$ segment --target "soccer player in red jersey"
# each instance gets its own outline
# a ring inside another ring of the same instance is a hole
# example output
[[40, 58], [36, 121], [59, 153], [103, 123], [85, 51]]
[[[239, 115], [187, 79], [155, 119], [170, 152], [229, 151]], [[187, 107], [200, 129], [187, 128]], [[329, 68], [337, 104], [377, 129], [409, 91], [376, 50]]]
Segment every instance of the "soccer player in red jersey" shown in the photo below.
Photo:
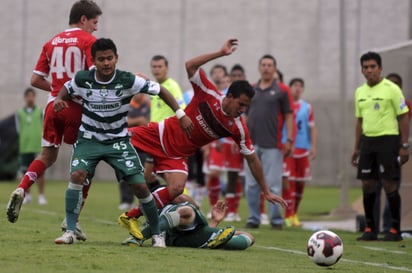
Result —
[[[94, 2], [90, 0], [79, 0], [73, 4], [69, 17], [69, 28], [54, 36], [47, 42], [43, 46], [41, 53], [32, 75], [31, 82], [32, 86], [50, 92], [48, 103], [45, 110], [42, 144], [42, 150], [40, 154], [30, 165], [16, 190], [12, 192], [7, 208], [7, 216], [9, 221], [13, 223], [17, 221], [25, 193], [36, 180], [44, 174], [45, 170], [53, 164], [57, 158], [59, 147], [63, 139], [68, 144], [74, 144], [81, 121], [82, 110], [81, 105], [74, 102], [68, 102], [69, 108], [57, 113], [53, 109], [53, 102], [64, 83], [71, 79], [77, 71], [87, 69], [92, 66], [91, 47], [96, 39], [91, 33], [97, 30], [98, 19], [102, 12], [99, 6]], [[51, 75], [51, 82], [46, 78]]]
[[[268, 201], [286, 206], [285, 202], [281, 197], [270, 192], [265, 181], [260, 161], [254, 151], [247, 127], [241, 115], [246, 111], [254, 94], [253, 87], [246, 81], [234, 81], [230, 86], [225, 97], [208, 79], [201, 67], [205, 63], [220, 57], [232, 54], [238, 44], [238, 39], [230, 39], [224, 43], [221, 49], [214, 52], [198, 56], [186, 62], [186, 70], [194, 91], [194, 97], [185, 109], [185, 113], [193, 121], [194, 127], [190, 133], [184, 133], [179, 126], [178, 117], [174, 116], [157, 123], [151, 123], [147, 126], [130, 128], [132, 144], [138, 149], [152, 155], [156, 172], [164, 177], [167, 183], [167, 188], [158, 191], [154, 196], [159, 207], [163, 207], [183, 192], [187, 176], [187, 157], [193, 154], [197, 148], [223, 137], [231, 137], [238, 145], [241, 152], [244, 156], [256, 180]], [[119, 216], [119, 223], [128, 229], [131, 234], [140, 234], [135, 218], [142, 215], [139, 207]]]

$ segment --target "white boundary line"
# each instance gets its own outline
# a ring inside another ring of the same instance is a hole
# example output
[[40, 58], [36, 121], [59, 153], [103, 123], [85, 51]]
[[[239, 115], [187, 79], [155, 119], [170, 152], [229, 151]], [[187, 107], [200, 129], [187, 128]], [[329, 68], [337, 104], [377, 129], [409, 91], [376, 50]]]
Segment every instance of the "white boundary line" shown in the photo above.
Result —
[[[412, 268], [402, 267], [397, 267], [382, 263], [376, 263], [360, 261], [345, 259], [344, 258], [339, 261], [357, 264], [359, 264], [371, 266], [396, 270], [406, 272], [412, 272]], [[302, 251], [298, 251], [289, 249], [285, 249], [277, 247], [270, 247], [255, 245], [255, 247], [271, 250], [272, 250], [289, 253], [300, 255], [307, 255], [307, 253]]]
[[[84, 221], [89, 221], [104, 224], [113, 225], [117, 225], [117, 222], [115, 221], [110, 221], [96, 218], [92, 217], [85, 217], [81, 216], [81, 220]], [[25, 210], [36, 213], [41, 214], [53, 216], [60, 216], [63, 214], [55, 212], [51, 211], [38, 209], [32, 208], [27, 208], [27, 207], [23, 209]]]

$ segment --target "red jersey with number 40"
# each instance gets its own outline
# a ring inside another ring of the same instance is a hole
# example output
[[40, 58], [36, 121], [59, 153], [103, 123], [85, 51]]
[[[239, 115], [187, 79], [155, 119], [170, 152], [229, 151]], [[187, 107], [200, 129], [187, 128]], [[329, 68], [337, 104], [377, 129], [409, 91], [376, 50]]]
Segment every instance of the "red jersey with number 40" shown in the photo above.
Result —
[[51, 80], [52, 86], [51, 95], [55, 97], [65, 83], [72, 78], [77, 71], [82, 70], [86, 70], [92, 66], [91, 47], [96, 39], [94, 36], [89, 33], [78, 28], [71, 28], [73, 29], [68, 29], [56, 35], [44, 45], [41, 53], [33, 73], [45, 77], [51, 76]]
[[241, 153], [247, 155], [253, 153], [254, 149], [249, 134], [247, 127], [241, 117], [233, 118], [225, 114], [222, 109], [222, 101], [224, 97], [217, 89], [207, 78], [203, 70], [199, 69], [190, 79], [194, 92], [194, 97], [185, 109], [186, 115], [191, 118], [194, 125], [190, 138], [181, 130], [179, 121], [175, 116], [164, 120], [164, 127], [160, 121], [159, 125], [159, 131], [163, 148], [167, 155], [172, 157], [187, 156], [194, 154], [196, 149], [222, 137], [231, 137], [239, 145]]

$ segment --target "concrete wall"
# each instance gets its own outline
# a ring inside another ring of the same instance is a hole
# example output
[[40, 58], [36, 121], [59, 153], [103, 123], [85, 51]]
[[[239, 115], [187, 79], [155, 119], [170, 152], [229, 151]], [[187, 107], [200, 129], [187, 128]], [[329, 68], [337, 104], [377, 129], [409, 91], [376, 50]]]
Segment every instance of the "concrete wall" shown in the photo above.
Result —
[[[303, 77], [307, 84], [305, 98], [313, 103], [319, 135], [318, 145], [319, 149], [318, 159], [313, 164], [314, 183], [335, 184], [339, 170], [338, 160], [349, 160], [349, 154], [352, 148], [353, 121], [352, 101], [353, 91], [362, 81], [358, 61], [361, 51], [407, 40], [409, 35], [409, 14], [410, 0], [389, 1], [381, 0], [345, 1], [346, 33], [344, 41], [339, 41], [339, 0], [280, 1], [276, 0], [247, 1], [243, 0], [210, 1], [192, 0], [155, 1], [145, 0], [122, 0], [118, 1], [98, 0], [104, 13], [100, 19], [97, 37], [111, 37], [118, 45], [120, 57], [119, 68], [150, 74], [149, 61], [153, 54], [165, 54], [170, 60], [170, 75], [179, 81], [184, 88], [189, 88], [184, 71], [184, 61], [198, 54], [217, 49], [229, 37], [238, 37], [241, 42], [236, 53], [231, 56], [215, 61], [229, 66], [239, 63], [245, 66], [249, 81], [255, 82], [258, 78], [257, 61], [264, 53], [272, 53], [278, 60], [278, 66], [284, 72], [286, 83], [293, 77]], [[53, 35], [67, 27], [68, 14], [72, 1], [40, 0], [4, 0], [0, 12], [2, 46], [0, 61], [3, 71], [0, 75], [0, 118], [7, 116], [21, 106], [22, 91], [29, 83], [30, 76], [43, 43]], [[340, 48], [346, 49], [346, 69], [347, 103], [339, 101]], [[49, 177], [67, 178], [69, 148], [65, 148], [55, 168], [49, 171]], [[349, 147], [343, 157], [337, 153], [339, 137], [343, 132]], [[347, 107], [348, 128], [342, 128], [341, 119], [342, 114], [338, 111], [340, 103], [345, 103]], [[98, 178], [107, 178], [106, 167], [97, 173]], [[39, 104], [45, 102], [45, 94], [41, 94]], [[349, 169], [352, 180], [354, 170]]]

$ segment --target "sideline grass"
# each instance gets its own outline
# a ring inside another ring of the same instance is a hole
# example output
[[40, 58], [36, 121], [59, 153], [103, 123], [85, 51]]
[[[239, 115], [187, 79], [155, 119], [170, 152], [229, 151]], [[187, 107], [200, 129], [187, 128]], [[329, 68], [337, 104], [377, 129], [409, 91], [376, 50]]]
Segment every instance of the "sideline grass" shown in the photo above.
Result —
[[[59, 227], [64, 215], [64, 193], [67, 183], [52, 181], [47, 184], [47, 197], [49, 202], [48, 206], [38, 206], [35, 197], [33, 203], [23, 207], [19, 220], [14, 225], [6, 221], [4, 208], [10, 193], [15, 187], [16, 183], [0, 183], [0, 204], [3, 208], [0, 219], [0, 273], [20, 272], [47, 273], [58, 272], [210, 272], [331, 272], [329, 269], [316, 266], [306, 257], [306, 242], [313, 231], [297, 229], [286, 229], [282, 231], [273, 231], [266, 225], [257, 230], [249, 230], [256, 238], [256, 245], [246, 251], [233, 252], [217, 250], [204, 250], [177, 248], [155, 249], [148, 247], [137, 248], [120, 246], [120, 242], [127, 236], [126, 232], [117, 225], [116, 220], [120, 213], [117, 209], [119, 199], [117, 185], [113, 183], [95, 183], [92, 187], [86, 207], [82, 214], [82, 228], [88, 233], [88, 241], [69, 246], [55, 245], [52, 240], [61, 234]], [[344, 241], [344, 259], [330, 269], [334, 272], [412, 272], [412, 240], [405, 239], [405, 247], [400, 248], [398, 243], [360, 243], [355, 241], [356, 234], [340, 231], [336, 231]], [[306, 190], [301, 212], [302, 218], [313, 219], [326, 213], [339, 204], [339, 192], [337, 188], [323, 188], [311, 187]], [[354, 200], [360, 195], [359, 189], [350, 190], [350, 199]], [[242, 200], [242, 218], [245, 219], [247, 212], [244, 200]], [[244, 227], [244, 221], [235, 225], [240, 229]], [[33, 187], [34, 198], [38, 189]]]

